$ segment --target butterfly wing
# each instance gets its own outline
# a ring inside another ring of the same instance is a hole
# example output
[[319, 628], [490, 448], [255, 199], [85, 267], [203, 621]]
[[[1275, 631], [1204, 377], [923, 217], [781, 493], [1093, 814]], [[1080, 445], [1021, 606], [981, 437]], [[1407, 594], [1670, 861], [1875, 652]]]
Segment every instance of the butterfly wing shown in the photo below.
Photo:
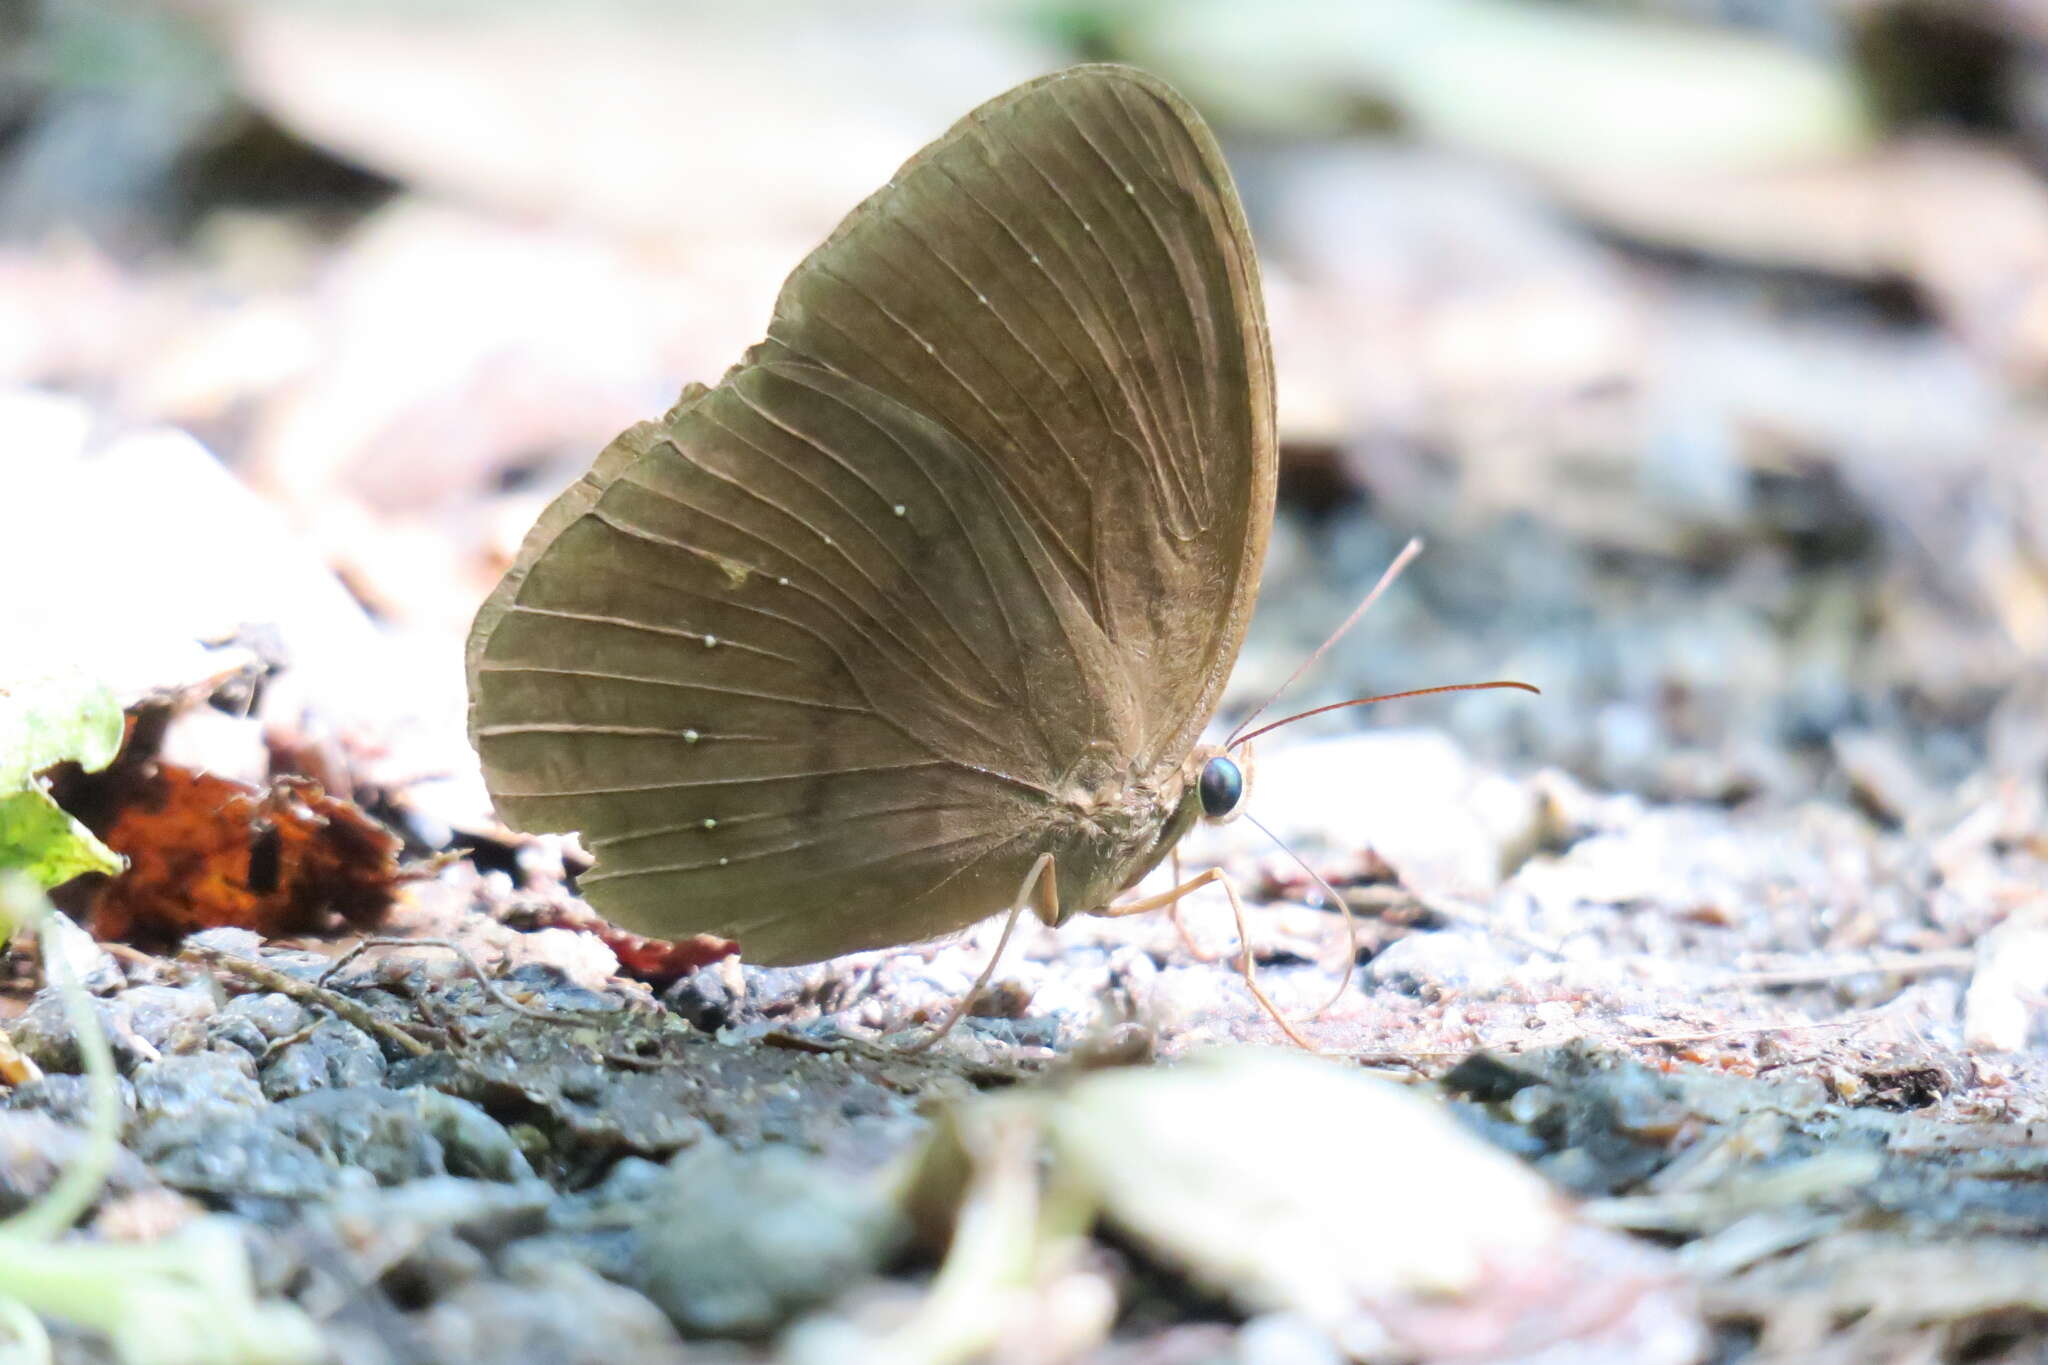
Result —
[[1133, 68], [1095, 64], [1031, 81], [975, 110], [901, 169], [788, 278], [758, 357], [793, 356], [849, 376], [918, 408], [984, 454], [1123, 661], [1123, 679], [1078, 678], [1070, 718], [1078, 728], [1103, 692], [1123, 694], [1141, 767], [1181, 761], [1213, 713], [1247, 626], [1272, 517], [1276, 464], [1270, 356], [1255, 256], [1228, 169], [1201, 118], [1165, 84]]
[[1027, 85], [982, 107], [912, 161], [791, 275], [765, 341], [713, 389], [691, 391], [661, 422], [632, 428], [544, 515], [471, 632], [472, 729], [498, 809], [516, 827], [580, 831], [598, 860], [582, 889], [608, 918], [665, 937], [706, 931], [740, 939], [754, 962], [804, 961], [948, 932], [1000, 908], [1046, 843], [1067, 775], [1084, 752], [1181, 757], [1206, 719], [1242, 637], [1270, 515], [1273, 473], [1268, 366], [1253, 263], [1226, 172], [1205, 130], [1163, 85], [1119, 68], [1082, 68]]
[[615, 477], [576, 496], [578, 507], [529, 564], [472, 660], [473, 730], [499, 809], [518, 827], [580, 830], [598, 862], [581, 889], [607, 917], [654, 934], [709, 932], [740, 938], [754, 962], [816, 959], [864, 946], [915, 940], [958, 926], [956, 905], [998, 903], [1013, 892], [1032, 854], [1015, 847], [1050, 794], [1029, 776], [1045, 767], [1054, 735], [1034, 725], [1032, 658], [1083, 659], [1104, 650], [982, 459], [928, 419], [844, 377], [797, 364], [748, 365], [662, 423], [628, 432]]

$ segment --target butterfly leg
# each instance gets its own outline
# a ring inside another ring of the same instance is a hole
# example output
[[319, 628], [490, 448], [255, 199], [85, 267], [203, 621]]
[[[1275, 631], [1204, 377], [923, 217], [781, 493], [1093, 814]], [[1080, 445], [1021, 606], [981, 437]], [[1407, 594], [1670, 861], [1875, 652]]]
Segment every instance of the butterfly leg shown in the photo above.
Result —
[[1177, 906], [1178, 902], [1192, 892], [1213, 883], [1221, 885], [1231, 905], [1241, 946], [1237, 965], [1249, 992], [1289, 1039], [1305, 1050], [1315, 1052], [1320, 1051], [1302, 1035], [1259, 986], [1242, 901], [1233, 879], [1221, 867], [1212, 867], [1164, 892], [1134, 901], [1116, 903], [1094, 913], [1107, 917], [1118, 917]]
[[1054, 856], [1049, 852], [1038, 856], [1024, 879], [1008, 912], [997, 944], [976, 980], [955, 1004], [939, 1027], [926, 1038], [903, 1049], [909, 1055], [926, 1051], [945, 1038], [963, 1017], [990, 981], [1024, 911], [1031, 907], [1049, 925], [1059, 920], [1056, 878], [1052, 876]]
[[[1181, 911], [1181, 901], [1175, 900], [1168, 907], [1168, 916], [1189, 956], [1195, 960], [1206, 964], [1215, 962], [1222, 956], [1221, 952], [1204, 949], [1196, 942], [1184, 922]], [[1172, 880], [1176, 885], [1182, 881], [1178, 846], [1171, 851]]]

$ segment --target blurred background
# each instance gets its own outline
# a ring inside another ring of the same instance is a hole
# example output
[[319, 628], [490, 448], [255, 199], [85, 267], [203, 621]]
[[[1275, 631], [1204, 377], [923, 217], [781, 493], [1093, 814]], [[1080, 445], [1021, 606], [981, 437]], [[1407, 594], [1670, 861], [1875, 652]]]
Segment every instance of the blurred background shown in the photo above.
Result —
[[661, 412], [686, 380], [714, 380], [760, 332], [783, 274], [900, 161], [976, 103], [1033, 74], [1084, 59], [1131, 60], [1177, 84], [1219, 129], [1244, 194], [1262, 258], [1279, 369], [1283, 508], [1233, 706], [1263, 694], [1334, 626], [1409, 534], [1429, 552], [1297, 694], [1296, 702], [1507, 675], [1542, 685], [1540, 704], [1487, 695], [1409, 703], [1377, 722], [1441, 724], [1486, 763], [1563, 766], [1594, 786], [1717, 803], [1838, 795], [1896, 822], [1936, 794], [2048, 764], [2048, 183], [2048, 5], [1896, 0], [1276, 0], [659, 3], [655, 0], [19, 1], [0, 9], [0, 528], [0, 652], [69, 653], [122, 682], [162, 684], [197, 640], [231, 639], [278, 660], [309, 739], [415, 797], [423, 821], [463, 824], [483, 808], [461, 726], [461, 632], [535, 514], [622, 426]]

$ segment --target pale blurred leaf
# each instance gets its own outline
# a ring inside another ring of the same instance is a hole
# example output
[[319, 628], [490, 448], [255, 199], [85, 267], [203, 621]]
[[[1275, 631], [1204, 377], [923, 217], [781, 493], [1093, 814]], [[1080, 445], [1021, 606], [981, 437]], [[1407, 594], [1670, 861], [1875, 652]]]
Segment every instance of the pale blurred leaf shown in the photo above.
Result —
[[[0, 794], [27, 788], [36, 774], [59, 763], [72, 760], [93, 771], [112, 761], [123, 737], [122, 713], [110, 689], [75, 673], [0, 679]], [[17, 584], [15, 591], [29, 591], [28, 585]]]
[[1830, 158], [1864, 146], [1868, 133], [1858, 94], [1844, 67], [1775, 43], [1734, 33], [1518, 0], [1311, 0], [1257, 7], [1226, 0], [1198, 1], [1133, 11], [1124, 36], [1134, 57], [1170, 75], [1217, 112], [1294, 126], [1340, 127], [1372, 100], [1388, 105], [1424, 137], [1553, 171], [1590, 167], [1758, 167]]
[[572, 3], [419, 7], [400, 3], [342, 6], [243, 1], [224, 8], [225, 31], [246, 90], [279, 120], [310, 140], [408, 183], [489, 208], [678, 241], [800, 229], [806, 237], [823, 232], [915, 150], [973, 104], [1029, 75], [1063, 64], [1068, 54], [1033, 35], [1000, 4], [906, 6], [773, 0], [741, 7]]

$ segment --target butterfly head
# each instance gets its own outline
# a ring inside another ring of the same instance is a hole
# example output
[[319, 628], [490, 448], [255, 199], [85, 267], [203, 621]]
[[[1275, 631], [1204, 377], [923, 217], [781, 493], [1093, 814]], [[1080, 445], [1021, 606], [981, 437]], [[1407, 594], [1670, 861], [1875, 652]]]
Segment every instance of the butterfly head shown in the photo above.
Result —
[[1227, 823], [1243, 811], [1252, 783], [1253, 767], [1251, 749], [1241, 744], [1234, 749], [1206, 746], [1198, 749], [1191, 758], [1189, 766], [1193, 771], [1193, 783], [1202, 820], [1212, 823]]

